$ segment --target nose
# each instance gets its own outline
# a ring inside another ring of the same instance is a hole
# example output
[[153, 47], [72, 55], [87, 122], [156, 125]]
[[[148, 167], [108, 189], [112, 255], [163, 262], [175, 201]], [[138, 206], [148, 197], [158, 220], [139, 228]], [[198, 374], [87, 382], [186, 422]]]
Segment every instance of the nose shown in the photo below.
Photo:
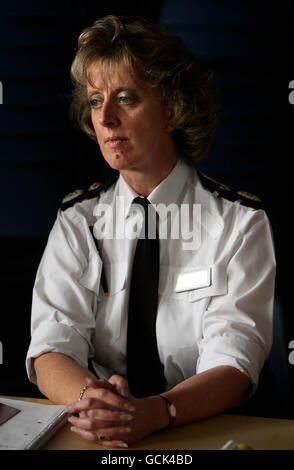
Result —
[[120, 122], [117, 112], [115, 104], [110, 100], [104, 102], [100, 110], [99, 121], [100, 124], [105, 127], [116, 127]]

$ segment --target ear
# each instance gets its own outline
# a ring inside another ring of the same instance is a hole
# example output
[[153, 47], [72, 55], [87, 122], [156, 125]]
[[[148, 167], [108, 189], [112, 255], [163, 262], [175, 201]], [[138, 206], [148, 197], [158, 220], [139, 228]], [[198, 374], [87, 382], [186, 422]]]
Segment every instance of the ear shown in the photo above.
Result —
[[174, 122], [174, 110], [172, 109], [168, 109], [166, 115], [167, 115], [166, 128], [167, 132], [171, 132], [175, 129]]

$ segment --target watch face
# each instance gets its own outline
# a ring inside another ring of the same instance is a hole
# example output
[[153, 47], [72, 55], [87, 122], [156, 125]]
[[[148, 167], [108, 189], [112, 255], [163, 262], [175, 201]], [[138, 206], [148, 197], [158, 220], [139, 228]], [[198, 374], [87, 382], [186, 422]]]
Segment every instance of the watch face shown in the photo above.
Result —
[[172, 403], [170, 406], [170, 412], [171, 416], [175, 418], [176, 416], [176, 408]]

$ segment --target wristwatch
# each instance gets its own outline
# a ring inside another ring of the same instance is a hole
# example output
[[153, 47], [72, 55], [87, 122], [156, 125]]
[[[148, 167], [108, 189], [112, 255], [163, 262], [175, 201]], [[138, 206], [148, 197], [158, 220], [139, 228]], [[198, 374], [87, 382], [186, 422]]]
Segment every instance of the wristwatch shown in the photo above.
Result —
[[169, 418], [169, 424], [166, 426], [169, 427], [173, 424], [176, 419], [176, 415], [177, 413], [175, 405], [164, 395], [159, 395], [165, 402], [166, 403], [166, 407]]

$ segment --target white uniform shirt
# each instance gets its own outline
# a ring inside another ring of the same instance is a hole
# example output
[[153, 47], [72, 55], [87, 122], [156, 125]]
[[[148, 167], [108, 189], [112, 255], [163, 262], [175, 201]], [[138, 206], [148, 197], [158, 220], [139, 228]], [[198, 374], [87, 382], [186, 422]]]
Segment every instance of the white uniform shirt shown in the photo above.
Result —
[[[220, 365], [233, 366], [247, 375], [255, 389], [260, 371], [270, 350], [272, 339], [272, 316], [275, 272], [275, 260], [270, 226], [265, 212], [241, 205], [240, 201], [232, 202], [205, 189], [194, 169], [179, 161], [170, 174], [153, 191], [148, 198], [152, 204], [198, 204], [201, 209], [201, 220], [197, 230], [201, 235], [201, 241], [190, 249], [184, 237], [160, 240], [160, 264], [159, 299], [156, 330], [159, 355], [163, 364], [168, 388], [193, 375]], [[88, 357], [92, 358], [99, 377], [109, 378], [114, 372], [126, 376], [126, 340], [130, 276], [136, 241], [122, 235], [121, 224], [140, 219], [131, 204], [136, 194], [120, 176], [115, 184], [97, 197], [76, 203], [64, 211], [59, 211], [37, 273], [33, 295], [31, 332], [32, 338], [27, 357], [27, 370], [31, 381], [36, 382], [33, 358], [50, 351], [68, 355], [84, 367], [88, 367]], [[203, 287], [195, 286], [183, 292], [175, 292], [175, 282], [182, 273], [196, 273], [199, 269], [212, 275], [210, 285]], [[111, 233], [112, 227], [118, 238], [99, 240], [99, 252], [88, 227], [88, 223], [100, 223], [103, 217], [105, 233]], [[126, 209], [119, 221], [97, 215], [103, 204], [109, 205], [115, 212], [117, 201], [123, 202]], [[100, 281], [103, 264], [108, 285], [109, 295], [105, 295]], [[166, 222], [163, 216], [159, 224]], [[176, 220], [172, 218], [173, 227]]]

